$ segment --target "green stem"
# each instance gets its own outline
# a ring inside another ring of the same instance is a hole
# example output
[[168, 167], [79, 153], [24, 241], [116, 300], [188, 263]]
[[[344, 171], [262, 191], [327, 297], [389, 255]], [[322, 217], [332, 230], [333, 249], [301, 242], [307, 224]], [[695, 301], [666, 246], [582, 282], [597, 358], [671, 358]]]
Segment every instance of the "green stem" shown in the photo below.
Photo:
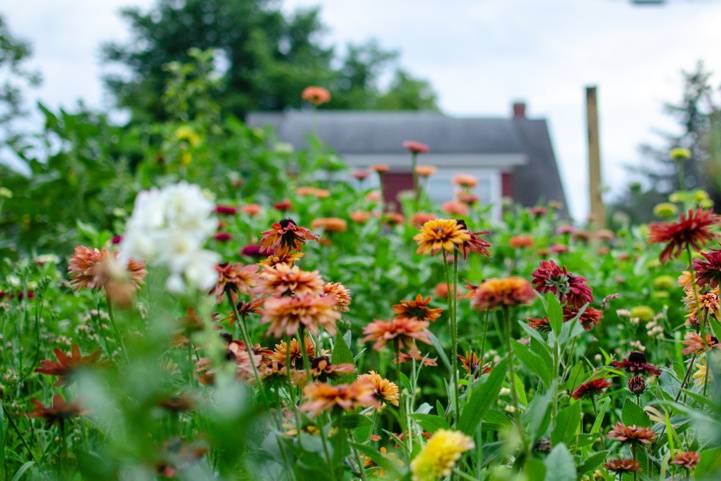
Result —
[[309, 357], [306, 349], [305, 342], [305, 329], [302, 324], [297, 335], [298, 339], [299, 347], [302, 353], [303, 361], [304, 368], [308, 382], [312, 381], [311, 365]]
[[[226, 290], [226, 297], [233, 310], [235, 316], [239, 326], [249, 359], [255, 378], [256, 384], [264, 394], [264, 388], [254, 359], [253, 346], [252, 341], [247, 330], [244, 317], [240, 315], [236, 305], [233, 301], [231, 293]], [[288, 347], [288, 353], [290, 353], [290, 344]]]
[[506, 332], [506, 346], [508, 351], [509, 361], [509, 366], [510, 386], [513, 404], [513, 414], [525, 450], [527, 449], [525, 436], [525, 432], [520, 415], [519, 403], [515, 380], [514, 353], [512, 346], [512, 333], [510, 323], [510, 313], [508, 307], [503, 307], [504, 319], [503, 321]]
[[412, 156], [412, 176], [413, 188], [415, 201], [415, 205], [416, 211], [418, 208], [418, 204], [420, 197], [420, 192], [418, 179], [418, 175], [416, 171], [417, 163], [417, 154], [413, 153]]
[[119, 330], [115, 321], [114, 313], [112, 307], [112, 302], [106, 290], [106, 301], [108, 312], [109, 319], [112, 327], [119, 347], [127, 363], [129, 363], [128, 353]]
[[324, 427], [322, 424], [319, 429], [322, 442], [322, 446], [326, 460], [327, 461], [329, 470], [330, 470], [331, 478], [333, 481], [337, 480], [336, 475], [330, 455], [327, 438], [325, 434]]
[[[453, 417], [454, 425], [457, 425], [459, 416], [458, 376], [457, 365], [458, 361], [457, 357], [458, 349], [456, 313], [457, 260], [457, 254], [454, 250], [454, 260], [452, 268], [444, 250], [443, 256], [446, 274], [446, 279], [448, 287], [448, 301], [449, 319], [451, 339], [451, 394], [454, 407], [453, 412]], [[453, 270], [453, 276], [450, 274]]]
[[678, 402], [682, 394], [685, 387], [690, 379], [691, 372], [693, 368], [697, 356], [698, 355], [694, 354], [687, 368], [684, 378], [677, 394], [673, 402]]

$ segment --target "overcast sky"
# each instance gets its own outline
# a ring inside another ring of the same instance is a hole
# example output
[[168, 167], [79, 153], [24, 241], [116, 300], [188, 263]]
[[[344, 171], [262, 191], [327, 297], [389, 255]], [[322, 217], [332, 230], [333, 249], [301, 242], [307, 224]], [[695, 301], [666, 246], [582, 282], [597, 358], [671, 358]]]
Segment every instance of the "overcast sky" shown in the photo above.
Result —
[[[575, 216], [581, 220], [587, 214], [587, 180], [583, 94], [585, 84], [599, 85], [604, 183], [615, 191], [629, 178], [623, 165], [639, 163], [638, 144], [657, 139], [653, 130], [672, 126], [662, 113], [662, 102], [681, 97], [681, 69], [690, 69], [701, 59], [713, 72], [721, 72], [721, 2], [716, 0], [668, 0], [666, 7], [633, 7], [625, 0], [285, 0], [286, 9], [321, 4], [323, 21], [329, 26], [326, 42], [362, 41], [375, 36], [384, 47], [400, 50], [403, 65], [415, 74], [429, 79], [439, 94], [441, 109], [452, 115], [508, 115], [513, 99], [526, 99], [530, 116], [548, 117], [569, 203]], [[80, 97], [90, 106], [111, 107], [110, 98], [102, 89], [98, 47], [102, 41], [127, 39], [127, 28], [116, 13], [120, 7], [128, 5], [150, 6], [153, 0], [4, 0], [0, 7], [14, 33], [34, 43], [34, 62], [45, 78], [36, 96], [51, 106], [72, 106]]]

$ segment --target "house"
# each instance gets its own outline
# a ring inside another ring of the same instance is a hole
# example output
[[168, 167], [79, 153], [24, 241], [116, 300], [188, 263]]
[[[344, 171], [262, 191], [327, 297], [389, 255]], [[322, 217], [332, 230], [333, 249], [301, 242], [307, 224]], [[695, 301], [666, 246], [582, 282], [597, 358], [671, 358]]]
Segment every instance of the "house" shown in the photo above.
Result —
[[273, 127], [280, 140], [300, 149], [306, 147], [308, 136], [314, 134], [344, 159], [351, 169], [365, 169], [374, 164], [388, 164], [391, 169], [384, 179], [386, 201], [393, 202], [398, 191], [411, 189], [412, 181], [410, 156], [401, 145], [406, 140], [415, 140], [428, 145], [431, 152], [419, 156], [419, 165], [433, 165], [438, 172], [427, 181], [426, 192], [436, 202], [450, 201], [455, 195], [452, 177], [459, 173], [472, 175], [479, 180], [474, 192], [482, 202], [493, 204], [495, 213], [499, 213], [502, 198], [507, 197], [524, 206], [532, 206], [550, 201], [557, 201], [565, 206], [565, 197], [546, 120], [542, 118], [527, 118], [525, 103], [518, 102], [513, 104], [511, 117], [456, 117], [433, 112], [339, 111], [311, 111], [263, 112], [251, 113], [247, 120], [250, 125]]

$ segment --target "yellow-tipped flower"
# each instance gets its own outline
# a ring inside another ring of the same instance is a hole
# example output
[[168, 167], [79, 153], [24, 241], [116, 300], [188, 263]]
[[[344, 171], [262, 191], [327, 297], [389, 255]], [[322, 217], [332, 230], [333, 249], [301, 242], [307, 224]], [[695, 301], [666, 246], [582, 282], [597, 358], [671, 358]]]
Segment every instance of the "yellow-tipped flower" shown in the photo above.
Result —
[[653, 310], [648, 306], [636, 306], [631, 309], [631, 318], [637, 318], [643, 321], [648, 321], [652, 319], [655, 314]]
[[672, 203], [667, 202], [657, 204], [654, 208], [654, 213], [657, 217], [664, 218], [668, 218], [673, 217], [678, 214], [678, 209], [676, 205]]
[[434, 255], [440, 252], [452, 252], [470, 240], [471, 236], [467, 230], [458, 222], [454, 219], [435, 219], [427, 221], [422, 227], [421, 230], [414, 238], [418, 245], [417, 253]]
[[669, 153], [671, 159], [676, 160], [683, 160], [690, 159], [692, 154], [690, 150], [686, 148], [681, 147], [677, 147], [671, 149]]
[[668, 290], [672, 289], [675, 285], [675, 281], [673, 277], [669, 275], [662, 275], [655, 278], [653, 282], [654, 288], [660, 290]]
[[434, 481], [442, 477], [448, 476], [451, 472], [455, 464], [462, 454], [474, 447], [473, 439], [459, 431], [440, 429], [434, 433], [426, 445], [411, 463], [412, 481]]
[[706, 378], [708, 374], [708, 371], [705, 359], [702, 359], [697, 363], [695, 373], [694, 371], [693, 377], [695, 384], [700, 387], [706, 385]]

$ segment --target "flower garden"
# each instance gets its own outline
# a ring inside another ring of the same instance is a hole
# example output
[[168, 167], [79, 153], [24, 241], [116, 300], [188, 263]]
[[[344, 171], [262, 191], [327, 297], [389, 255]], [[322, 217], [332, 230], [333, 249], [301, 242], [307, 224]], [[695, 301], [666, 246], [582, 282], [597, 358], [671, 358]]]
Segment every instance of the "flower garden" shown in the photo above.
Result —
[[[421, 161], [429, 146], [407, 142], [415, 190], [403, 196], [401, 212], [387, 209], [378, 190], [365, 186], [370, 175], [382, 184], [387, 165], [353, 173], [351, 182], [305, 174], [328, 171], [329, 154], [319, 145], [300, 153], [281, 148], [269, 134], [237, 126], [245, 141], [234, 150], [267, 163], [243, 177], [233, 171], [231, 162], [212, 163], [224, 151], [211, 138], [229, 135], [186, 125], [170, 130], [161, 169], [155, 153], [144, 161], [125, 201], [103, 207], [113, 212], [112, 228], [84, 225], [72, 249], [40, 242], [29, 254], [6, 259], [1, 267], [2, 381], [1, 465], [5, 479], [145, 480], [174, 478], [192, 480], [525, 480], [529, 481], [699, 479], [716, 481], [721, 475], [720, 219], [703, 192], [679, 192], [656, 210], [658, 222], [590, 232], [562, 220], [558, 205], [505, 206], [497, 223], [470, 192], [476, 179], [459, 172], [455, 179], [458, 200], [438, 207], [423, 192], [424, 181], [435, 170]], [[23, 192], [5, 190], [5, 209], [22, 200]]]

